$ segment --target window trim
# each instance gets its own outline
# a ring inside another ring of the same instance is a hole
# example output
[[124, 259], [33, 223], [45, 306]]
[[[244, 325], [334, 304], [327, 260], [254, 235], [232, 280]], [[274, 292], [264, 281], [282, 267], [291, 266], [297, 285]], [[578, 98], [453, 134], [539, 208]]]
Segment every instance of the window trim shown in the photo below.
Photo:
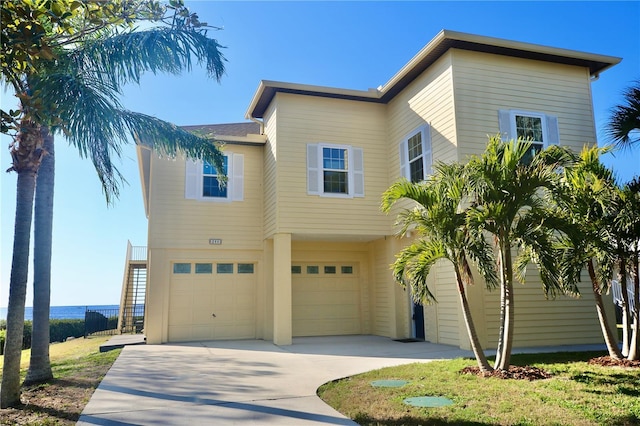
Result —
[[433, 157], [431, 137], [430, 124], [426, 123], [416, 128], [403, 137], [399, 145], [400, 157], [400, 176], [410, 181], [411, 181], [410, 163], [409, 156], [409, 140], [420, 132], [421, 135], [422, 154], [423, 176], [420, 181], [424, 181], [427, 177], [432, 174]]

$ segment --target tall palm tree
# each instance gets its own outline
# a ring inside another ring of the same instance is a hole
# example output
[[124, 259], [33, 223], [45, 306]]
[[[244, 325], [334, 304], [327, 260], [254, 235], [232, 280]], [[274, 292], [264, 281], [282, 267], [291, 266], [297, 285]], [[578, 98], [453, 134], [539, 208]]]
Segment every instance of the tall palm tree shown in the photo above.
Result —
[[607, 131], [608, 135], [615, 144], [621, 147], [627, 147], [637, 144], [640, 140], [640, 80], [633, 86], [626, 89], [623, 95], [625, 103], [617, 106], [613, 108], [607, 127]]
[[[487, 232], [493, 235], [498, 255], [500, 286], [500, 326], [495, 368], [505, 370], [509, 368], [513, 337], [514, 315], [514, 263], [519, 271], [519, 278], [523, 280], [525, 264], [533, 260], [540, 268], [545, 294], [554, 296], [556, 292], [575, 293], [575, 288], [563, 288], [555, 264], [553, 245], [553, 232], [547, 210], [550, 200], [551, 189], [557, 179], [556, 171], [571, 162], [571, 156], [568, 150], [553, 146], [530, 158], [527, 154], [531, 143], [521, 140], [503, 143], [498, 135], [490, 138], [487, 148], [481, 156], [472, 157], [466, 166], [473, 203], [467, 214], [467, 225], [476, 232]], [[520, 249], [514, 262], [512, 249]]]
[[488, 362], [480, 344], [470, 311], [465, 286], [473, 284], [470, 260], [476, 264], [488, 287], [494, 287], [497, 283], [497, 279], [491, 246], [482, 237], [474, 238], [474, 234], [469, 233], [465, 224], [464, 191], [465, 183], [462, 165], [456, 163], [447, 165], [440, 163], [434, 169], [434, 173], [424, 182], [414, 183], [404, 180], [394, 183], [382, 196], [382, 210], [388, 212], [397, 201], [407, 199], [415, 202], [416, 206], [399, 214], [397, 224], [401, 226], [401, 235], [406, 235], [409, 230], [416, 232], [419, 238], [399, 253], [393, 265], [393, 273], [396, 281], [411, 288], [411, 293], [415, 301], [422, 303], [434, 301], [435, 297], [428, 287], [427, 278], [433, 265], [440, 259], [447, 259], [453, 264], [459, 298], [465, 324], [472, 348], [480, 370], [485, 373], [494, 370]]
[[556, 199], [559, 203], [558, 215], [566, 220], [564, 243], [564, 254], [562, 258], [563, 280], [573, 283], [579, 281], [581, 272], [586, 266], [591, 283], [598, 317], [605, 342], [610, 356], [616, 359], [622, 359], [622, 353], [618, 347], [607, 317], [602, 296], [608, 289], [613, 273], [617, 250], [612, 230], [613, 218], [618, 208], [615, 195], [617, 190], [611, 170], [602, 164], [599, 159], [601, 153], [607, 151], [596, 147], [586, 148], [580, 153], [578, 162], [563, 171], [559, 195]]
[[[205, 32], [187, 25], [175, 25], [170, 27], [157, 27], [142, 31], [103, 32], [71, 49], [59, 49], [54, 60], [42, 61], [34, 71], [24, 77], [23, 85], [15, 90], [27, 89], [32, 102], [36, 96], [39, 108], [26, 116], [12, 148], [13, 168], [18, 174], [18, 204], [16, 212], [16, 233], [7, 318], [7, 340], [0, 397], [2, 408], [20, 404], [19, 369], [23, 327], [31, 213], [36, 176], [42, 156], [46, 154], [43, 145], [42, 126], [50, 126], [53, 132], [63, 132], [67, 138], [80, 152], [81, 156], [91, 158], [109, 203], [117, 196], [123, 178], [111, 159], [121, 155], [121, 145], [133, 139], [138, 143], [149, 143], [161, 155], [174, 156], [182, 153], [192, 158], [206, 159], [223, 171], [223, 155], [211, 141], [186, 132], [171, 124], [150, 116], [125, 110], [117, 100], [126, 83], [139, 83], [141, 75], [147, 71], [176, 73], [190, 69], [195, 62], [204, 64], [209, 75], [219, 80], [224, 72], [224, 58], [216, 41], [207, 37]], [[38, 364], [29, 378], [36, 381], [36, 371], [48, 371]], [[34, 289], [34, 296], [48, 293], [46, 289]], [[50, 268], [50, 264], [44, 255], [43, 260], [43, 268]], [[40, 285], [49, 287], [49, 280], [42, 280]], [[48, 357], [36, 358], [44, 363], [48, 363]], [[45, 303], [37, 304], [46, 309]]]
[[42, 382], [53, 378], [49, 355], [50, 333], [49, 321], [50, 311], [50, 287], [52, 244], [53, 209], [55, 165], [54, 138], [48, 127], [44, 126], [40, 129], [43, 137], [43, 148], [46, 153], [39, 168], [36, 180], [34, 216], [34, 233], [33, 288], [34, 292], [33, 301], [33, 316], [30, 361], [25, 384]]

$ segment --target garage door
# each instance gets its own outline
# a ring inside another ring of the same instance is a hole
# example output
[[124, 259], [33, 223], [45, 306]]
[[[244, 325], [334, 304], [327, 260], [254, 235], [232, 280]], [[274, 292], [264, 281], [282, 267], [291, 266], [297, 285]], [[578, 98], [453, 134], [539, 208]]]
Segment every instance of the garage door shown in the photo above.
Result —
[[168, 341], [185, 341], [231, 339], [255, 338], [256, 273], [256, 265], [252, 263], [223, 263], [177, 262], [172, 264], [172, 273], [169, 308], [169, 320]]
[[328, 263], [292, 264], [292, 302], [293, 336], [311, 336], [357, 334], [361, 334], [360, 291], [358, 264], [348, 263]]

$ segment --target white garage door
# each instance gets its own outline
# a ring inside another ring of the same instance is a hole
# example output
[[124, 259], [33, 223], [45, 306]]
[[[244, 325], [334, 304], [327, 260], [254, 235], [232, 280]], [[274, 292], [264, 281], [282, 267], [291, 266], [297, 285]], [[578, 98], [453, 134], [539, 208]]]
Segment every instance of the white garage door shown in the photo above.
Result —
[[178, 262], [172, 264], [172, 274], [170, 294], [168, 341], [185, 341], [256, 338], [255, 320], [256, 278], [256, 265], [252, 263]]
[[357, 334], [361, 334], [360, 291], [358, 264], [348, 263], [324, 263], [292, 264], [292, 302], [293, 336], [311, 336]]

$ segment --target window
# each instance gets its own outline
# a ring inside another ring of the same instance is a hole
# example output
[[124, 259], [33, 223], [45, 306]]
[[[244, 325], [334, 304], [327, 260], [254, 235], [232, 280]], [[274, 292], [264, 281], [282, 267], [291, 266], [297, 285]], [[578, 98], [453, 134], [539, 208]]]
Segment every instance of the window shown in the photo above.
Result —
[[424, 125], [412, 132], [402, 140], [399, 147], [400, 153], [401, 176], [412, 182], [419, 182], [425, 179], [431, 172], [432, 157], [431, 150], [430, 129], [428, 125]]
[[[202, 197], [227, 198], [228, 189], [227, 185], [222, 183], [218, 178], [217, 171], [213, 165], [205, 161], [203, 164], [203, 170]], [[228, 174], [228, 157], [225, 155], [223, 164], [224, 166], [223, 172], [225, 176]]]
[[207, 162], [188, 160], [186, 162], [185, 198], [203, 201], [225, 202], [236, 201], [242, 201], [244, 197], [244, 155], [228, 152], [224, 155], [224, 172], [227, 177], [226, 185], [221, 186], [218, 173], [214, 166]]
[[525, 158], [529, 158], [544, 149], [550, 145], [555, 145], [559, 143], [559, 139], [558, 122], [557, 117], [537, 112], [530, 112], [514, 110], [499, 110], [499, 125], [503, 140], [520, 139], [520, 138], [531, 142], [530, 150]]
[[210, 263], [196, 263], [195, 266], [195, 273], [198, 274], [212, 274], [212, 264]]
[[294, 274], [301, 274], [302, 272], [302, 267], [299, 265], [292, 265], [291, 268], [291, 273]]
[[319, 274], [319, 266], [307, 266], [306, 269], [307, 274]]
[[238, 263], [237, 268], [238, 268], [237, 272], [239, 273], [237, 274], [253, 274], [254, 272], [254, 264], [250, 263]]
[[364, 197], [363, 156], [363, 149], [344, 145], [320, 144], [307, 144], [307, 174], [308, 194], [313, 195], [341, 197]]
[[344, 274], [353, 274], [353, 266], [341, 266], [341, 273]]
[[336, 274], [336, 266], [324, 266], [324, 273], [327, 274]]
[[219, 263], [215, 266], [217, 266], [216, 270], [218, 274], [233, 274], [234, 268], [234, 264], [232, 263]]
[[176, 274], [190, 274], [191, 272], [191, 264], [189, 263], [174, 263], [173, 266], [173, 273]]

